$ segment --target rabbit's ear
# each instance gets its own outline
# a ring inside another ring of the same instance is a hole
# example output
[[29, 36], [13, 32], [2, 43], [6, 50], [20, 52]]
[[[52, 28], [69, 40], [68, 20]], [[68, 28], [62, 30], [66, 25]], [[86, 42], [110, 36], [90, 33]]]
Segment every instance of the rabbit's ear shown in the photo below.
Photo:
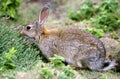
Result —
[[39, 16], [39, 22], [42, 26], [44, 24], [49, 14], [49, 6], [45, 5], [47, 6], [44, 6]]

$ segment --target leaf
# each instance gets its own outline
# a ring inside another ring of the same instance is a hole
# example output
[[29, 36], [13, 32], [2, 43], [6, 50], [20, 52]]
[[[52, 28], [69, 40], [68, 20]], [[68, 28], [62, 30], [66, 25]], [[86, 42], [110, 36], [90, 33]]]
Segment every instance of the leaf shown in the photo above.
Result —
[[66, 60], [62, 57], [57, 55], [54, 55], [54, 56], [50, 58], [50, 63], [55, 67], [59, 67], [64, 66], [64, 63], [62, 63]]
[[2, 0], [0, 4], [1, 4], [0, 8], [1, 14], [1, 16], [8, 16], [13, 19], [16, 19], [18, 14], [17, 12], [18, 8], [20, 5], [21, 0]]
[[8, 12], [10, 16], [10, 17], [15, 18], [16, 18], [16, 12], [14, 8], [10, 8]]
[[5, 2], [6, 7], [7, 6], [13, 2], [11, 0], [7, 0], [7, 2]]

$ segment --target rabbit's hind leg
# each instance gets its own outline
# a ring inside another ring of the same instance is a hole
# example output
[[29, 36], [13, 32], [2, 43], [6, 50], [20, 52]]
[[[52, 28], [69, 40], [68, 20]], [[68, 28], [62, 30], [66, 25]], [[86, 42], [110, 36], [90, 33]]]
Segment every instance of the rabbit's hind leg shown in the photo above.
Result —
[[88, 58], [81, 59], [81, 64], [82, 62], [83, 67], [88, 68], [91, 70], [99, 71], [103, 71], [103, 68], [102, 70], [104, 63], [104, 59], [102, 58], [90, 57], [86, 57]]

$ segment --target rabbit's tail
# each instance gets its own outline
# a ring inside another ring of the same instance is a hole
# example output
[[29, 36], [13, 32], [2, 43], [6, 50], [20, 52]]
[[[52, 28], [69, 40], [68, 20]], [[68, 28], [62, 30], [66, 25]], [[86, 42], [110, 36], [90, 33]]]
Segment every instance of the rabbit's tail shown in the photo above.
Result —
[[105, 71], [115, 68], [118, 64], [114, 61], [110, 61], [112, 62], [105, 62], [104, 65], [103, 71]]

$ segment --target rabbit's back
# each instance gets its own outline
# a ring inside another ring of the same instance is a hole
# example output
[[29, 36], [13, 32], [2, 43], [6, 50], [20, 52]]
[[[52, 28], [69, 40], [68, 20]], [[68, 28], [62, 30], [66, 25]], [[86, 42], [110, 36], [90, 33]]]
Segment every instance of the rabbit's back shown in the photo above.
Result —
[[[89, 48], [90, 50], [93, 49], [93, 50], [96, 49], [98, 51], [103, 52], [100, 54], [104, 54], [101, 56], [105, 56], [105, 52], [106, 52], [103, 44], [100, 40], [91, 34], [83, 30], [76, 28], [72, 29], [74, 28], [67, 28], [69, 29], [65, 29], [61, 31], [59, 36], [60, 40], [59, 46], [60, 44], [62, 48], [68, 48], [68, 51], [69, 50], [72, 50], [73, 47], [73, 49], [77, 49], [76, 53], [77, 51], [80, 52], [87, 51]], [[81, 53], [82, 54], [86, 54], [86, 56], [88, 52], [89, 55], [89, 51], [87, 52]], [[69, 49], [69, 48], [70, 46], [71, 48], [72, 49]]]
[[[106, 53], [104, 47], [104, 46], [100, 40], [95, 37], [91, 34], [83, 30], [81, 30], [77, 28], [69, 28], [67, 29], [61, 30], [59, 33], [59, 37], [60, 38], [55, 41], [57, 41], [56, 43], [57, 43], [56, 46], [57, 47], [56, 54], [57, 54], [64, 57], [68, 63], [73, 64], [75, 65], [77, 60], [78, 61], [80, 62], [80, 60], [86, 58], [93, 57], [97, 59], [102, 58], [104, 62]], [[60, 40], [58, 41], [57, 40]]]
[[76, 41], [81, 42], [85, 44], [90, 44], [94, 46], [94, 45], [98, 45], [97, 44], [99, 40], [99, 39], [96, 38], [96, 37], [89, 33], [85, 31], [78, 28], [76, 28], [70, 27], [72, 28], [65, 29], [61, 31], [59, 36], [61, 40], [65, 41], [78, 40]]

